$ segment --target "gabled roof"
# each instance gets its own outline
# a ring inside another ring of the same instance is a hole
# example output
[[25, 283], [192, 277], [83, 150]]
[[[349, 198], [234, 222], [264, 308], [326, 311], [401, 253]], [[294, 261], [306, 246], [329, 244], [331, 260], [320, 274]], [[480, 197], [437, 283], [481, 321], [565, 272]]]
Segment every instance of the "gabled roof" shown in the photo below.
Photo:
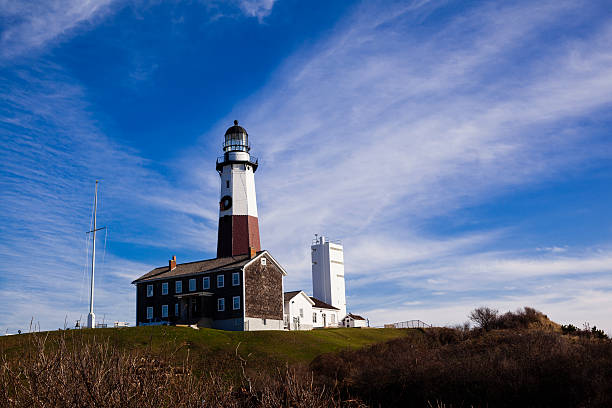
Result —
[[298, 290], [294, 291], [284, 292], [283, 296], [284, 300], [284, 302], [286, 302], [301, 294], [306, 300], [314, 306], [314, 302], [304, 291]]
[[205, 260], [179, 264], [172, 270], [169, 270], [169, 266], [158, 267], [143, 275], [132, 282], [132, 284], [142, 283], [140, 282], [179, 277], [211, 272], [217, 272], [241, 269], [258, 259], [261, 255], [266, 254], [270, 259], [279, 269], [284, 277], [288, 274], [284, 269], [267, 250], [263, 250], [256, 253], [256, 255], [252, 258], [247, 254], [230, 257], [216, 258]]
[[[248, 254], [231, 257], [216, 258], [205, 260], [179, 264], [171, 271], [168, 265], [156, 268], [138, 278], [131, 283], [134, 284], [146, 281], [171, 278], [187, 275], [216, 271], [222, 271], [238, 269], [243, 267], [252, 260]], [[258, 256], [266, 251], [261, 251], [256, 254]]]
[[283, 276], [287, 276], [287, 273], [281, 264], [266, 250], [261, 250], [263, 251], [257, 252], [257, 253], [255, 257], [254, 257], [248, 262], [243, 266], [247, 267], [250, 263], [255, 261], [257, 259], [263, 254], [265, 253], [270, 259], [279, 269], [281, 273]]
[[328, 309], [336, 310], [340, 310], [340, 309], [326, 303], [316, 298], [312, 297], [309, 298], [314, 302], [314, 306], [313, 307]]
[[358, 315], [357, 315], [350, 313], [346, 315], [348, 316], [346, 317], [349, 317], [353, 319], [354, 320], [366, 320], [366, 319]]

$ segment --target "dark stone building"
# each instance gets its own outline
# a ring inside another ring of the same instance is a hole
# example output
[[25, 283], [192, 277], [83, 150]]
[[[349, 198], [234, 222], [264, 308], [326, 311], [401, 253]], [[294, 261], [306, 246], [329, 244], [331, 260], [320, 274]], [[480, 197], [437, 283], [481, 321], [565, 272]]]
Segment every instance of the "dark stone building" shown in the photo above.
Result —
[[169, 265], [154, 269], [132, 282], [137, 288], [137, 305], [136, 316], [138, 325], [157, 324], [194, 324], [200, 327], [209, 327], [227, 330], [283, 330], [283, 277], [287, 273], [266, 250], [260, 252], [230, 257], [225, 257], [181, 264], [177, 264], [174, 256]]

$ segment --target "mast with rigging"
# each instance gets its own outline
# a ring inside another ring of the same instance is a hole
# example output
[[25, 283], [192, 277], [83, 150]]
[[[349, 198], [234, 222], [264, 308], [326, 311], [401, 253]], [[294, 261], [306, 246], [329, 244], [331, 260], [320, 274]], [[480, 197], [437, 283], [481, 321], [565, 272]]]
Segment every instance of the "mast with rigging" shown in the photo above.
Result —
[[87, 323], [87, 328], [95, 328], [95, 315], [93, 306], [94, 304], [94, 286], [95, 264], [95, 255], [96, 247], [95, 243], [96, 239], [96, 231], [100, 230], [105, 229], [105, 227], [97, 228], [97, 224], [96, 220], [97, 214], [97, 202], [98, 180], [96, 180], [95, 185], [94, 209], [93, 218], [93, 229], [87, 233], [92, 233], [92, 255], [90, 291], [90, 298], [89, 311]]

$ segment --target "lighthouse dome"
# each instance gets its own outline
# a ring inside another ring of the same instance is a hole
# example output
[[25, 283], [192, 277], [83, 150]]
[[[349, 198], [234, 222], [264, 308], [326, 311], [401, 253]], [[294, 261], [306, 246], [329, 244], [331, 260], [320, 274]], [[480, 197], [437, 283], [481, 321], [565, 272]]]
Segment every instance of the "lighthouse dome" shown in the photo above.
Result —
[[225, 135], [231, 134], [242, 133], [247, 134], [246, 130], [241, 126], [238, 125], [238, 121], [236, 120], [234, 120], [234, 125], [230, 127], [226, 130]]
[[238, 121], [234, 119], [234, 125], [228, 128], [225, 134], [225, 139], [223, 147], [224, 152], [239, 151], [248, 152], [250, 148], [248, 141], [248, 134], [243, 127], [238, 125]]

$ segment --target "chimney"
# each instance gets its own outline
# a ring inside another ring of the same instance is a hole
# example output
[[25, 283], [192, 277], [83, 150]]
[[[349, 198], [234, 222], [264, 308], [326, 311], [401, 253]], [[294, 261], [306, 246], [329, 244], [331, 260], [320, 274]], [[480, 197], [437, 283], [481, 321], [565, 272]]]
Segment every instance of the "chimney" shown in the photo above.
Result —
[[171, 260], [169, 260], [169, 270], [171, 271], [175, 269], [176, 267], [176, 257], [174, 254]]
[[256, 253], [256, 251], [254, 247], [249, 247], [249, 255], [251, 259], [255, 257]]

